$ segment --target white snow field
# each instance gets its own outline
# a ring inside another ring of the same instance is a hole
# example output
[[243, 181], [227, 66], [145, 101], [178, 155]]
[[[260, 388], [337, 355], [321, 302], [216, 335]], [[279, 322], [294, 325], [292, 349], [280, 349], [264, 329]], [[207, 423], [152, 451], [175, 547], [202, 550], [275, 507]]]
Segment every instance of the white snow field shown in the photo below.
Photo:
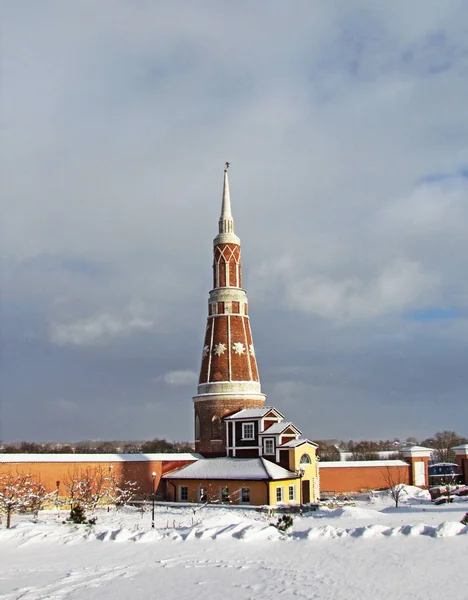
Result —
[[387, 495], [379, 494], [371, 500], [364, 499], [353, 505], [323, 510], [295, 517], [291, 531], [284, 535], [269, 524], [277, 518], [253, 509], [209, 506], [156, 506], [155, 530], [151, 530], [151, 510], [124, 509], [99, 512], [96, 526], [63, 524], [67, 513], [55, 511], [41, 512], [36, 522], [28, 515], [14, 515], [11, 530], [0, 529], [0, 598], [7, 600], [133, 599], [137, 598], [191, 600], [231, 598], [238, 600], [271, 598], [296, 599], [378, 600], [468, 598], [468, 527], [459, 523], [468, 509], [467, 497], [437, 507], [430, 503], [427, 493], [410, 487], [404, 505], [396, 510]]

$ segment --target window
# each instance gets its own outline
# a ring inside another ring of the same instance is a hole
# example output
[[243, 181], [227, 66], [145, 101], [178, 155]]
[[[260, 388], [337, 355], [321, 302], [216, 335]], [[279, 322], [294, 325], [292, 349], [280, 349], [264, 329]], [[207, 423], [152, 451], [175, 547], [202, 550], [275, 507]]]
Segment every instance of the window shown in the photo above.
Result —
[[250, 488], [241, 488], [240, 501], [243, 504], [250, 504]]
[[188, 487], [186, 486], [180, 486], [179, 489], [179, 499], [181, 502], [188, 501]]
[[199, 441], [198, 440], [200, 439], [200, 420], [197, 414], [195, 417], [195, 440]]
[[277, 487], [276, 490], [276, 501], [277, 503], [281, 503], [283, 500], [283, 488], [281, 487]]
[[264, 439], [263, 446], [263, 453], [266, 455], [270, 455], [274, 454], [274, 440], [271, 438], [266, 438], [268, 439]]
[[254, 438], [254, 423], [242, 423], [242, 439], [247, 440], [253, 440]]
[[229, 487], [222, 487], [221, 490], [220, 497], [221, 495], [221, 502], [224, 503], [230, 503]]
[[221, 419], [217, 416], [213, 416], [212, 420], [211, 429], [211, 436], [213, 440], [219, 440], [222, 438], [221, 434], [221, 430], [222, 426]]
[[294, 485], [290, 485], [289, 488], [289, 499], [290, 501], [294, 501], [295, 499], [295, 487]]
[[301, 456], [300, 463], [301, 464], [311, 464], [311, 459], [309, 455], [308, 454], [304, 454]]

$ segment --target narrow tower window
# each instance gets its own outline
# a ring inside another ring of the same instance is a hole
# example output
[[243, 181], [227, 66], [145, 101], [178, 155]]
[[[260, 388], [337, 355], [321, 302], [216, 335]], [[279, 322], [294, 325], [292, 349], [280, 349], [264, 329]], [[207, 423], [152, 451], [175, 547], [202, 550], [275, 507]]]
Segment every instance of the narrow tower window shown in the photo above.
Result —
[[211, 429], [211, 436], [212, 440], [221, 440], [222, 438], [221, 433], [221, 429], [222, 425], [221, 420], [218, 416], [213, 416], [212, 420]]

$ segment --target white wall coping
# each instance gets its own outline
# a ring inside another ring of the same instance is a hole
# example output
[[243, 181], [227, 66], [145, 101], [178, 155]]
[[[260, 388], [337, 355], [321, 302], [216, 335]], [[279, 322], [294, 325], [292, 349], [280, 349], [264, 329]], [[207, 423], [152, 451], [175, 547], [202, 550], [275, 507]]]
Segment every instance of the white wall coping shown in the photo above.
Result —
[[468, 444], [464, 444], [454, 447], [452, 447], [452, 449], [455, 453], [456, 456], [468, 456]]
[[177, 453], [121, 454], [104, 454], [95, 453], [91, 454], [69, 453], [0, 453], [0, 463], [6, 464], [23, 463], [60, 463], [99, 462], [103, 463], [132, 462], [174, 461], [194, 461], [200, 458], [200, 454], [190, 453]]
[[371, 468], [380, 467], [384, 468], [387, 467], [408, 467], [408, 463], [401, 460], [373, 460], [369, 461], [337, 461], [319, 462], [319, 469], [326, 468], [354, 468], [373, 467]]

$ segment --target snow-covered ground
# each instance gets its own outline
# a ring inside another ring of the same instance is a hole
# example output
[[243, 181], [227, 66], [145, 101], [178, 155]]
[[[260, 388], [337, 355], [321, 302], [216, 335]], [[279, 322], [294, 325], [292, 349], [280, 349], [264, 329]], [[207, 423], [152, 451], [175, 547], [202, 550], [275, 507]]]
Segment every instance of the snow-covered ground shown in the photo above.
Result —
[[174, 598], [181, 600], [216, 599], [311, 598], [349, 600], [467, 598], [468, 527], [459, 522], [468, 510], [468, 497], [449, 505], [435, 506], [430, 503], [427, 492], [408, 487], [405, 504], [396, 510], [386, 494], [379, 494], [371, 500], [362, 498], [355, 505], [322, 510], [302, 516], [294, 516], [294, 525], [286, 536], [268, 524], [277, 519], [255, 510], [224, 507], [156, 507], [155, 529], [151, 531], [151, 512], [132, 509], [100, 511], [95, 527], [63, 523], [66, 513], [42, 512], [36, 522], [29, 516], [13, 516], [13, 528], [0, 530], [0, 598], [7, 600], [81, 599]]

